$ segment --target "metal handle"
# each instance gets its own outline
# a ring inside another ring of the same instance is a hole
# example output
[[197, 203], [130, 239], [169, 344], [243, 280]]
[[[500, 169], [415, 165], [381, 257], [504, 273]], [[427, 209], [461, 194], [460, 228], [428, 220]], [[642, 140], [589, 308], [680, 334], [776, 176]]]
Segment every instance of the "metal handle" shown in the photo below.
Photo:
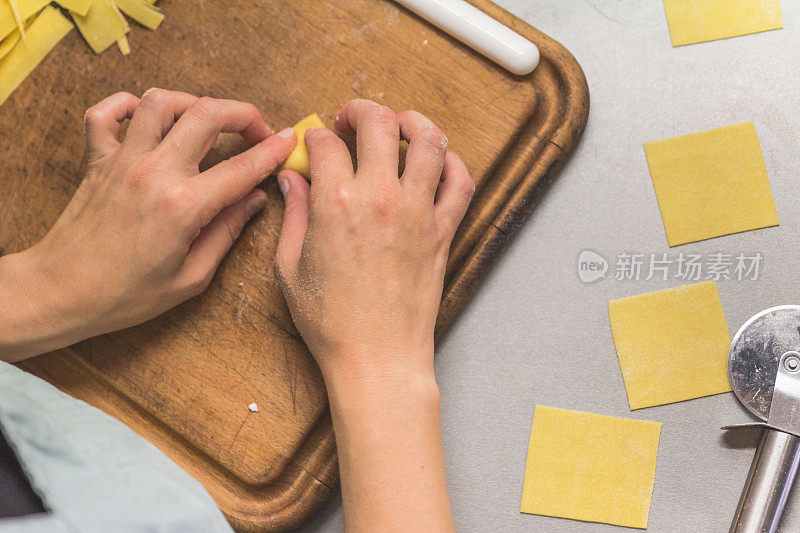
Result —
[[800, 438], [791, 434], [765, 427], [760, 440], [729, 533], [774, 533], [777, 529], [796, 475], [800, 458]]

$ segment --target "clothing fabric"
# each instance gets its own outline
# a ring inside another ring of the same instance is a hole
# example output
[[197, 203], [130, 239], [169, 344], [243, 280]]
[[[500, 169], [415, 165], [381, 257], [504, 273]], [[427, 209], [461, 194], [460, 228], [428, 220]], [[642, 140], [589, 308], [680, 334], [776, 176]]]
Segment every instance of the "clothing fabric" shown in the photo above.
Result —
[[35, 493], [40, 497], [46, 512], [24, 516], [0, 519], [0, 533], [149, 532], [230, 532], [231, 528], [204, 487], [159, 450], [120, 422], [86, 403], [70, 397], [44, 381], [11, 365], [0, 362], [0, 427]]

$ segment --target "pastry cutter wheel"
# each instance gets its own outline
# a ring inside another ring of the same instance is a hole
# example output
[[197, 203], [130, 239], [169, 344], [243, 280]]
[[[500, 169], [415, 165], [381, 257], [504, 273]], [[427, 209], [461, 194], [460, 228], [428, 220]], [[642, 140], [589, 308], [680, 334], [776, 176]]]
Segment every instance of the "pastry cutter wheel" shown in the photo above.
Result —
[[[776, 531], [794, 481], [800, 461], [800, 305], [787, 305], [770, 308], [757, 314], [742, 326], [733, 339], [728, 358], [729, 377], [734, 392], [745, 407], [765, 423], [743, 425], [748, 426], [756, 425], [764, 427], [730, 530], [731, 533], [756, 533]], [[740, 426], [729, 426], [725, 430]]]

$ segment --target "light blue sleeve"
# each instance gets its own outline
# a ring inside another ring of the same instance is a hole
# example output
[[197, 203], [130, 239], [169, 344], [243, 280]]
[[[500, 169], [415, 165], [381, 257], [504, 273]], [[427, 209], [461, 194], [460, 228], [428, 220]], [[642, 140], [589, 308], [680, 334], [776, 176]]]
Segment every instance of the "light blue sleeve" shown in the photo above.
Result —
[[13, 366], [0, 362], [0, 426], [19, 460], [31, 484], [51, 513], [15, 519], [0, 520], [0, 533], [67, 532], [230, 532], [231, 528], [204, 487], [159, 450], [120, 422], [88, 404], [70, 397], [44, 381]]

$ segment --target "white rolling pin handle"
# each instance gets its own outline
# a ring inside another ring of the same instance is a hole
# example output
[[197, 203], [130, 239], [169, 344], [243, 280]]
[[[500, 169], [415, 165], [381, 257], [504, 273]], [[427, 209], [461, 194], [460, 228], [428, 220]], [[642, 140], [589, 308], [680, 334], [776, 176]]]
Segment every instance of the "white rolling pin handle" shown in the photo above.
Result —
[[518, 75], [524, 75], [533, 71], [538, 64], [540, 56], [538, 48], [528, 40], [463, 0], [396, 0], [418, 15], [511, 72]]

